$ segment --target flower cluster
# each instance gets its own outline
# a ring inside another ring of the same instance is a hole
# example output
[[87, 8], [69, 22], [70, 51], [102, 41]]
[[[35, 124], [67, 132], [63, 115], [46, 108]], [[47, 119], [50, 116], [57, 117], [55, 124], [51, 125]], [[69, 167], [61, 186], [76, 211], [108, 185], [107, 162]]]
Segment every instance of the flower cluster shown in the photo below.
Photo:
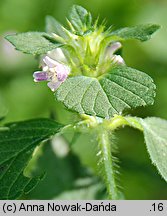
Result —
[[[56, 90], [67, 78], [71, 71], [70, 65], [68, 63], [65, 56], [62, 51], [61, 48], [57, 48], [52, 51], [50, 51], [42, 58], [42, 62], [41, 67], [42, 65], [42, 71], [38, 71], [34, 72], [33, 76], [35, 82], [45, 81], [49, 81], [47, 85], [52, 91], [56, 91]], [[120, 64], [125, 64], [123, 59], [120, 55], [116, 55], [115, 52], [122, 47], [121, 43], [119, 42], [115, 42], [107, 47], [105, 53], [104, 59], [111, 59], [109, 60], [113, 63]]]

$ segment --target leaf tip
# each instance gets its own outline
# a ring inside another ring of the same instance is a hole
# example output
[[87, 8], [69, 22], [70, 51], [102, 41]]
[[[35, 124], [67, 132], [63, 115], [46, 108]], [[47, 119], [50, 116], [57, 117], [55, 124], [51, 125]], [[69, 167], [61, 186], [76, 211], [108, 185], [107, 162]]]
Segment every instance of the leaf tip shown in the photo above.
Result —
[[11, 40], [13, 36], [16, 36], [16, 33], [8, 35], [7, 35], [4, 37], [7, 41], [12, 42], [12, 40]]
[[161, 28], [161, 26], [157, 24], [150, 24], [150, 34], [153, 34], [154, 33]]

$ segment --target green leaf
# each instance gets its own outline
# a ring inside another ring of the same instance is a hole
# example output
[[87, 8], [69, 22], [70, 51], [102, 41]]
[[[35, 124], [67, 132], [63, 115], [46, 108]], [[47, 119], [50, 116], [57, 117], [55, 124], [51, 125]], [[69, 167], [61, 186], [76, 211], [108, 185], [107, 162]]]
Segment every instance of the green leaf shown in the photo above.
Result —
[[136, 118], [142, 126], [143, 127], [145, 140], [148, 152], [153, 163], [157, 168], [159, 172], [166, 181], [167, 181], [167, 121], [159, 118], [153, 117], [148, 117], [150, 118], [142, 119]]
[[85, 113], [86, 114], [99, 116], [104, 118], [107, 117], [111, 117], [115, 114], [118, 114], [127, 109], [134, 108], [139, 106], [152, 105], [154, 101], [155, 91], [154, 92], [155, 86], [152, 79], [146, 74], [140, 71], [124, 66], [118, 66], [111, 69], [110, 73], [105, 74], [99, 78], [95, 78], [83, 76], [78, 76], [67, 79], [58, 89], [56, 92], [56, 96], [57, 100], [62, 102], [67, 108], [77, 112], [81, 114]]
[[6, 36], [6, 39], [14, 45], [16, 49], [25, 53], [29, 54], [38, 55], [47, 53], [49, 51], [61, 46], [61, 44], [59, 43], [52, 43], [48, 40], [45, 37], [49, 36], [45, 33], [37, 32], [28, 32], [26, 33], [22, 33], [11, 35]]
[[52, 135], [59, 132], [62, 126], [56, 122], [48, 119], [36, 119], [38, 120], [33, 120], [5, 125], [7, 127], [6, 130], [0, 131], [0, 199], [15, 199], [19, 197], [24, 193], [28, 192], [38, 183], [42, 176], [35, 178], [29, 178], [24, 176], [23, 172], [32, 156], [32, 154], [36, 146], [41, 142], [47, 139]]
[[46, 19], [46, 32], [50, 33], [54, 33], [61, 37], [65, 39], [70, 37], [69, 36], [67, 33], [67, 30], [54, 18], [51, 16], [47, 16]]
[[119, 29], [111, 33], [111, 35], [114, 35], [119, 37], [123, 39], [137, 39], [141, 41], [146, 41], [150, 39], [152, 34], [157, 31], [160, 27], [159, 25], [153, 24], [142, 24], [144, 25], [140, 25], [132, 27], [127, 27]]
[[82, 34], [90, 29], [92, 25], [92, 18], [90, 13], [84, 8], [78, 5], [73, 5], [69, 14], [70, 21], [76, 30], [77, 31]]

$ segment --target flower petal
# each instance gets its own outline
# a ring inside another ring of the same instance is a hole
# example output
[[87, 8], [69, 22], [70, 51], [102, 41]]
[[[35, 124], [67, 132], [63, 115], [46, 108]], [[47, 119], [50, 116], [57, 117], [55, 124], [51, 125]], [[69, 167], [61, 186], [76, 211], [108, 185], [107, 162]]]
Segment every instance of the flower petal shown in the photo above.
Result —
[[125, 64], [125, 62], [123, 58], [119, 55], [113, 55], [112, 59], [114, 63], [121, 64]]
[[68, 76], [69, 72], [69, 68], [61, 64], [59, 64], [56, 68], [57, 76], [58, 80], [62, 82], [66, 80]]
[[56, 61], [64, 63], [67, 63], [67, 60], [61, 48], [57, 48], [53, 50], [52, 50], [47, 53], [47, 56], [51, 58]]
[[110, 55], [113, 55], [115, 52], [116, 51], [122, 47], [121, 43], [120, 42], [116, 42], [112, 44], [108, 47], [108, 51], [110, 52]]
[[56, 61], [47, 56], [46, 55], [43, 59], [43, 61], [47, 66], [51, 68], [56, 67], [59, 63]]
[[53, 91], [57, 91], [55, 90], [60, 86], [62, 82], [58, 81], [56, 82], [51, 82], [47, 83], [48, 87]]
[[34, 81], [37, 82], [44, 81], [48, 80], [48, 77], [47, 72], [43, 71], [36, 71], [35, 73], [34, 71], [33, 78], [34, 76]]
[[121, 48], [122, 46], [120, 42], [116, 42], [112, 44], [106, 48], [106, 52], [105, 53], [104, 58], [109, 59], [113, 59], [113, 56], [116, 56], [114, 54], [117, 50]]

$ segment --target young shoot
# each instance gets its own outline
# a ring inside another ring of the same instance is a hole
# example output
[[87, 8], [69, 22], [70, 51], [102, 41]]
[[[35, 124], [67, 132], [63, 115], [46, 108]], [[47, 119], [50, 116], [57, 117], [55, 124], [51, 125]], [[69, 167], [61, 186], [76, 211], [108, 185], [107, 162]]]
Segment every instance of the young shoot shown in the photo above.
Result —
[[[131, 27], [127, 27], [116, 30], [112, 27], [106, 28], [106, 22], [100, 23], [98, 18], [93, 20], [90, 12], [78, 5], [74, 5], [71, 9], [67, 20], [68, 28], [64, 27], [54, 18], [50, 16], [46, 16], [46, 32], [34, 32], [20, 33], [6, 36], [6, 39], [12, 43], [17, 50], [39, 57], [39, 69], [32, 74], [35, 82], [46, 81], [48, 86], [53, 92], [55, 99], [60, 102], [69, 110], [78, 113], [80, 120], [69, 125], [62, 125], [52, 120], [42, 120], [27, 121], [8, 126], [8, 130], [0, 130], [0, 151], [3, 148], [2, 141], [11, 149], [9, 137], [23, 137], [20, 145], [16, 145], [15, 152], [8, 152], [7, 156], [1, 158], [1, 164], [8, 163], [8, 166], [13, 166], [13, 176], [18, 177], [17, 173], [22, 172], [22, 176], [15, 182], [18, 186], [9, 181], [5, 182], [1, 194], [2, 198], [16, 198], [33, 188], [39, 179], [30, 179], [24, 176], [23, 172], [36, 146], [42, 141], [57, 133], [62, 135], [65, 131], [69, 127], [77, 133], [89, 132], [93, 130], [96, 136], [99, 173], [105, 184], [109, 199], [121, 199], [122, 196], [119, 190], [116, 177], [117, 167], [117, 161], [113, 155], [115, 147], [112, 142], [113, 131], [124, 126], [129, 126], [141, 131], [144, 135], [146, 146], [152, 162], [157, 168], [162, 177], [167, 181], [167, 121], [156, 117], [149, 117], [144, 119], [130, 116], [131, 109], [142, 106], [153, 105], [154, 101], [156, 87], [153, 80], [148, 74], [128, 66], [120, 54], [123, 47], [124, 40], [135, 39], [142, 42], [150, 39], [153, 33], [159, 29], [159, 25], [153, 24], [147, 24]], [[16, 161], [24, 160], [24, 163], [19, 167], [13, 164], [13, 157]], [[28, 129], [30, 140], [23, 139]], [[24, 179], [25, 184], [19, 184], [20, 178]], [[32, 181], [35, 182], [30, 186], [26, 186]], [[10, 187], [10, 191], [6, 191], [6, 187]], [[23, 157], [27, 153], [27, 158]]]

